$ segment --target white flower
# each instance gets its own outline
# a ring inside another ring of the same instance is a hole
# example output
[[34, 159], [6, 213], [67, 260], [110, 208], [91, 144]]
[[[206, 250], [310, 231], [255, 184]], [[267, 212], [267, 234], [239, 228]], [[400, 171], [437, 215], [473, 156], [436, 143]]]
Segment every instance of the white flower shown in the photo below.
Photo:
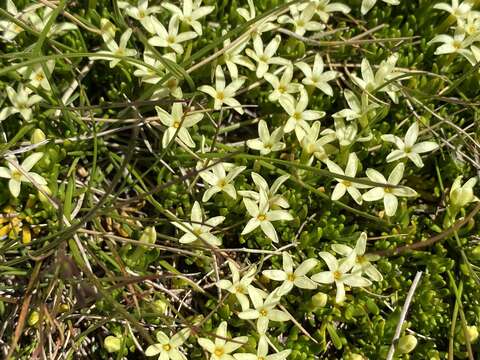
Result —
[[[394, 103], [398, 103], [398, 97], [397, 93], [400, 89], [391, 80], [397, 77], [404, 73], [395, 71], [395, 65], [398, 59], [398, 54], [393, 54], [385, 60], [381, 62], [375, 75], [366, 57], [363, 59], [361, 65], [361, 70], [362, 78], [352, 74], [352, 80], [362, 89], [368, 92], [378, 91], [387, 93]], [[388, 82], [388, 85], [384, 85]]]
[[279, 98], [284, 96], [288, 96], [288, 94], [299, 92], [302, 86], [297, 83], [292, 83], [293, 72], [293, 68], [290, 64], [286, 66], [284, 71], [280, 79], [275, 75], [268, 73], [264, 73], [264, 79], [272, 85], [273, 91], [269, 95], [268, 99], [273, 102], [279, 100]]
[[346, 257], [354, 256], [355, 260], [354, 264], [352, 268], [352, 273], [357, 273], [361, 274], [364, 273], [374, 281], [382, 281], [383, 278], [382, 275], [375, 267], [371, 262], [379, 259], [381, 257], [379, 255], [365, 254], [366, 249], [367, 235], [365, 232], [362, 232], [357, 240], [355, 247], [356, 248], [352, 248], [346, 245], [342, 244], [334, 244], [331, 246], [333, 251], [337, 253]]
[[211, 96], [214, 100], [214, 110], [220, 110], [224, 103], [231, 107], [235, 110], [240, 114], [244, 113], [242, 106], [234, 97], [236, 92], [240, 89], [245, 81], [245, 79], [241, 78], [234, 79], [230, 84], [226, 86], [225, 80], [225, 76], [221, 66], [217, 65], [215, 73], [215, 89], [211, 86], [207, 85], [200, 86], [198, 89], [201, 91], [206, 93]]
[[[38, 32], [42, 32], [49, 22], [54, 10], [51, 8], [45, 6], [43, 12], [40, 9], [39, 13], [33, 11], [28, 13], [26, 17], [30, 22], [34, 30]], [[50, 27], [47, 34], [49, 38], [60, 35], [66, 31], [76, 30], [77, 26], [71, 23], [67, 22], [60, 23], [56, 22], [53, 22]]]
[[349, 272], [355, 264], [355, 258], [353, 253], [349, 257], [338, 260], [328, 252], [320, 252], [319, 256], [324, 260], [327, 265], [329, 270], [314, 274], [311, 278], [312, 280], [322, 284], [328, 284], [335, 283], [336, 287], [336, 303], [342, 303], [345, 299], [345, 285], [352, 287], [363, 287], [370, 286], [372, 282], [358, 274], [350, 274]]
[[387, 162], [391, 162], [402, 159], [406, 157], [412, 161], [417, 167], [423, 167], [423, 163], [420, 154], [432, 151], [438, 148], [438, 144], [434, 142], [430, 141], [421, 142], [416, 144], [415, 143], [418, 137], [419, 127], [417, 122], [414, 122], [409, 128], [406, 133], [404, 140], [392, 134], [385, 134], [380, 137], [385, 141], [394, 143], [398, 149], [391, 152], [387, 157]]
[[[250, 267], [247, 271], [243, 277], [240, 277], [240, 273], [236, 264], [231, 260], [227, 260], [228, 265], [232, 274], [232, 281], [224, 279], [218, 281], [216, 285], [220, 288], [226, 290], [231, 293], [235, 295], [237, 299], [240, 304], [243, 311], [249, 309], [250, 303], [247, 296], [249, 288], [255, 288], [251, 284], [255, 278], [256, 268], [255, 266]], [[256, 289], [260, 291], [262, 290]]]
[[277, 305], [279, 304], [280, 298], [279, 294], [275, 291], [268, 295], [266, 299], [264, 300], [260, 293], [255, 289], [249, 289], [249, 294], [253, 304], [254, 308], [243, 311], [238, 314], [239, 318], [246, 320], [252, 320], [257, 319], [257, 331], [261, 334], [265, 334], [268, 329], [269, 320], [270, 321], [284, 322], [290, 320], [290, 315], [280, 310], [276, 309]]
[[198, 20], [203, 17], [207, 16], [209, 14], [214, 10], [214, 6], [201, 6], [202, 0], [196, 0], [193, 3], [192, 0], [183, 0], [183, 9], [181, 9], [177, 6], [173, 4], [169, 3], [162, 3], [162, 6], [172, 12], [173, 14], [178, 16], [181, 22], [188, 25], [192, 27], [198, 35], [202, 35], [202, 25]]
[[320, 54], [316, 54], [314, 61], [313, 67], [310, 67], [307, 63], [303, 62], [299, 62], [295, 64], [304, 74], [305, 76], [302, 80], [302, 84], [309, 86], [313, 86], [320, 90], [329, 96], [333, 96], [333, 91], [332, 87], [327, 82], [334, 79], [337, 75], [337, 71], [328, 71], [324, 72], [324, 64], [322, 58]]
[[447, 3], [438, 3], [434, 4], [433, 8], [446, 11], [447, 12], [451, 15], [458, 19], [464, 18], [470, 13], [472, 9], [472, 5], [473, 5], [471, 1], [464, 1], [459, 4], [459, 0], [452, 0], [451, 6]]
[[181, 44], [186, 41], [193, 39], [197, 37], [197, 33], [192, 31], [183, 32], [179, 34], [179, 17], [175, 15], [170, 18], [168, 29], [168, 32], [160, 21], [154, 17], [151, 17], [152, 24], [155, 31], [156, 35], [148, 39], [149, 44], [153, 46], [170, 48], [179, 54], [183, 54], [184, 50]]
[[[35, 165], [43, 156], [44, 154], [40, 152], [29, 155], [19, 166], [17, 159], [13, 156], [8, 158], [7, 167], [0, 167], [0, 178], [5, 178], [9, 180], [8, 186], [11, 193], [15, 198], [19, 196], [22, 182], [31, 183], [30, 178], [34, 180], [38, 185], [47, 185], [47, 181], [43, 177], [36, 173], [30, 171]], [[17, 168], [19, 168], [28, 176], [26, 176]]]
[[300, 143], [303, 150], [305, 154], [309, 155], [308, 163], [312, 162], [314, 157], [321, 161], [326, 161], [329, 155], [336, 152], [337, 150], [334, 146], [329, 144], [336, 139], [336, 135], [331, 129], [327, 129], [322, 132], [323, 136], [319, 138], [320, 132], [320, 122], [316, 121], [311, 127], [306, 129], [306, 135], [301, 139]]
[[[377, 0], [363, 0], [361, 6], [361, 11], [362, 15], [364, 15], [368, 13], [375, 4], [376, 4]], [[397, 0], [381, 0], [384, 2], [391, 5], [399, 5], [401, 1]]]
[[212, 170], [208, 170], [200, 172], [199, 174], [202, 179], [211, 186], [204, 193], [202, 198], [202, 202], [206, 202], [215, 194], [219, 192], [224, 192], [230, 196], [231, 198], [236, 199], [237, 194], [234, 185], [232, 184], [234, 179], [247, 167], [243, 166], [234, 166], [229, 169], [228, 174], [226, 174], [225, 167], [225, 163], [220, 163], [213, 166]]
[[458, 24], [458, 29], [464, 31], [467, 35], [472, 36], [478, 35], [480, 32], [480, 15], [478, 12], [470, 11], [467, 16], [466, 19], [462, 18], [457, 18]]
[[278, 236], [272, 223], [274, 221], [281, 221], [279, 220], [289, 221], [293, 220], [293, 216], [286, 210], [272, 210], [269, 208], [268, 195], [264, 190], [260, 189], [259, 200], [258, 205], [254, 200], [247, 198], [242, 198], [248, 213], [252, 218], [250, 219], [241, 233], [241, 235], [248, 234], [260, 226], [265, 235], [271, 240], [276, 243], [279, 241]]
[[125, 9], [125, 13], [129, 16], [139, 21], [146, 30], [151, 33], [156, 32], [152, 23], [152, 15], [160, 12], [161, 8], [158, 6], [148, 6], [148, 0], [138, 0], [137, 6], [134, 6], [124, 1], [119, 1], [118, 4], [119, 8]]
[[190, 334], [190, 329], [184, 328], [170, 338], [162, 331], [157, 332], [156, 336], [158, 341], [158, 343], [151, 345], [146, 349], [145, 354], [147, 356], [154, 356], [159, 355], [158, 360], [187, 360], [186, 356], [180, 351], [181, 345], [189, 338]]
[[361, 137], [357, 137], [358, 131], [358, 126], [356, 122], [350, 122], [346, 125], [344, 120], [341, 118], [334, 118], [335, 134], [338, 141], [341, 147], [346, 147], [351, 145], [357, 142], [364, 142], [372, 140], [373, 135], [369, 132], [367, 136]]
[[452, 185], [450, 192], [450, 201], [453, 206], [457, 208], [461, 208], [467, 205], [472, 202], [480, 201], [480, 199], [474, 195], [473, 188], [477, 182], [477, 178], [475, 177], [470, 178], [465, 184], [461, 185], [461, 183], [463, 176], [458, 176]]
[[120, 43], [118, 45], [113, 37], [106, 36], [104, 39], [109, 52], [100, 51], [96, 53], [100, 55], [95, 55], [90, 58], [97, 59], [104, 59], [110, 61], [109, 65], [111, 69], [117, 65], [123, 60], [120, 58], [113, 58], [100, 56], [103, 54], [110, 54], [115, 55], [121, 57], [131, 57], [136, 55], [137, 51], [134, 49], [127, 49], [128, 42], [132, 34], [132, 29], [127, 29], [122, 35], [120, 39]]
[[[333, 200], [338, 200], [344, 196], [347, 191], [351, 197], [352, 197], [357, 204], [362, 204], [362, 195], [358, 189], [368, 187], [364, 185], [347, 180], [338, 179], [336, 178], [337, 183], [332, 193], [331, 198]], [[330, 160], [326, 160], [327, 166], [330, 172], [351, 177], [353, 179], [356, 175], [359, 163], [359, 160], [355, 153], [350, 153], [348, 159], [345, 170], [344, 172], [337, 164]]]
[[472, 62], [471, 57], [472, 57], [471, 52], [467, 49], [474, 41], [476, 37], [470, 36], [466, 36], [465, 32], [456, 30], [453, 37], [449, 35], [445, 34], [441, 34], [436, 36], [431, 40], [430, 40], [429, 44], [436, 43], [444, 43], [436, 49], [434, 54], [437, 55], [456, 53], [458, 53], [465, 57]]
[[254, 182], [259, 192], [244, 190], [238, 192], [242, 197], [246, 197], [258, 202], [260, 201], [260, 192], [263, 191], [267, 196], [268, 200], [268, 204], [271, 209], [285, 208], [289, 208], [288, 201], [281, 195], [277, 194], [277, 192], [281, 186], [290, 176], [288, 175], [284, 175], [277, 178], [270, 187], [264, 178], [260, 175], [252, 171], [251, 175]]
[[291, 17], [287, 15], [283, 15], [278, 18], [278, 24], [292, 24], [294, 27], [294, 32], [302, 37], [306, 32], [319, 31], [323, 30], [325, 27], [324, 25], [312, 19], [315, 14], [315, 3], [309, 3], [306, 8], [302, 11], [300, 11], [298, 6], [292, 4], [289, 8]]
[[273, 64], [280, 65], [288, 65], [289, 61], [280, 57], [276, 57], [274, 56], [280, 44], [281, 40], [280, 35], [276, 35], [264, 49], [263, 42], [261, 36], [257, 35], [253, 39], [253, 44], [254, 50], [250, 49], [245, 50], [246, 54], [251, 58], [257, 63], [256, 68], [256, 77], [261, 78], [269, 71], [269, 66]]
[[289, 116], [284, 128], [284, 132], [288, 133], [294, 130], [299, 141], [306, 135], [309, 128], [307, 121], [313, 121], [322, 118], [326, 113], [322, 111], [310, 110], [306, 110], [308, 103], [308, 95], [306, 89], [301, 89], [298, 101], [293, 100], [291, 97], [280, 97], [279, 102]]
[[382, 187], [375, 187], [363, 194], [363, 200], [368, 201], [375, 201], [383, 199], [386, 214], [389, 216], [393, 216], [396, 212], [398, 205], [398, 201], [397, 197], [412, 197], [417, 195], [416, 191], [406, 186], [394, 187], [390, 187], [389, 185], [398, 185], [402, 179], [405, 167], [404, 163], [398, 163], [389, 176], [387, 181], [383, 175], [377, 171], [370, 168], [366, 170], [367, 177], [372, 181], [379, 183], [385, 184], [388, 186]]
[[[268, 32], [276, 28], [276, 25], [271, 22], [271, 18], [267, 17], [263, 19], [252, 24], [252, 27], [254, 27], [252, 34], [253, 37], [261, 35], [264, 32]], [[244, 8], [237, 8], [237, 13], [247, 22], [252, 20], [256, 18], [256, 13], [255, 6], [253, 0], [247, 0], [249, 8], [248, 10]]]
[[171, 114], [169, 114], [164, 110], [157, 106], [155, 107], [158, 116], [160, 120], [167, 128], [163, 135], [162, 141], [162, 145], [165, 149], [172, 139], [177, 135], [180, 141], [189, 147], [195, 147], [195, 144], [188, 131], [187, 128], [194, 126], [197, 123], [203, 118], [203, 113], [199, 112], [191, 114], [184, 113], [180, 102], [175, 102], [172, 106]]
[[[336, 12], [340, 12], [344, 14], [348, 14], [351, 9], [346, 5], [342, 3], [334, 2], [336, 3], [330, 3], [331, 0], [313, 0], [309, 2], [315, 4], [315, 13], [318, 15], [322, 22], [327, 23], [329, 19], [331, 13]], [[301, 10], [302, 10], [309, 5], [305, 4], [301, 6]]]
[[172, 222], [173, 225], [186, 233], [179, 239], [180, 243], [188, 244], [198, 240], [207, 242], [209, 245], [216, 246], [221, 246], [221, 241], [216, 236], [210, 233], [213, 229], [225, 220], [225, 216], [217, 216], [209, 219], [205, 219], [200, 204], [196, 201], [195, 201], [191, 211], [191, 222]]
[[32, 111], [31, 107], [42, 100], [41, 96], [35, 94], [30, 96], [28, 91], [24, 87], [22, 84], [19, 84], [17, 93], [11, 86], [6, 86], [6, 92], [12, 106], [8, 107], [4, 107], [0, 112], [0, 122], [6, 118], [16, 113], [20, 113], [21, 116], [27, 121], [31, 120], [32, 116]]
[[268, 355], [268, 345], [267, 341], [263, 341], [262, 336], [258, 343], [257, 352], [256, 354], [248, 353], [238, 353], [234, 355], [235, 360], [284, 360], [290, 355], [291, 351], [290, 349], [281, 351], [270, 355]]
[[252, 149], [260, 151], [260, 154], [265, 155], [269, 154], [270, 152], [274, 152], [282, 150], [286, 147], [285, 143], [281, 142], [284, 133], [282, 127], [277, 128], [270, 134], [266, 123], [264, 120], [260, 120], [258, 126], [258, 130], [259, 138], [255, 139], [247, 140], [247, 146]]
[[[255, 66], [248, 57], [242, 54], [246, 47], [248, 43], [248, 38], [234, 46], [230, 48], [229, 47], [231, 43], [230, 39], [227, 38], [223, 43], [224, 48], [229, 48], [223, 53], [222, 58], [229, 72], [232, 79], [238, 79], [238, 69], [237, 65], [245, 67], [252, 71], [255, 71]], [[226, 34], [226, 30], [222, 30], [222, 36]]]
[[340, 118], [344, 118], [348, 121], [357, 119], [362, 127], [366, 127], [369, 121], [369, 117], [374, 113], [374, 110], [379, 106], [375, 103], [370, 103], [367, 93], [362, 93], [360, 100], [355, 93], [350, 90], [346, 89], [344, 91], [344, 96], [350, 108], [341, 110], [333, 114], [332, 117], [335, 119]]
[[[142, 82], [153, 84], [157, 84], [162, 78], [161, 74], [146, 66], [137, 64], [132, 64], [138, 68], [134, 71], [134, 75], [140, 78]], [[155, 58], [152, 52], [147, 50], [143, 52], [144, 63], [160, 71], [165, 70], [165, 67], [161, 61]], [[168, 53], [161, 56], [164, 57], [163, 58], [176, 63], [176, 53]]]
[[[37, 88], [40, 86], [47, 91], [51, 91], [51, 87], [48, 78], [52, 73], [55, 66], [55, 60], [50, 60], [42, 64], [36, 64], [31, 67], [23, 67], [17, 70], [23, 77], [29, 79], [29, 83], [32, 87]], [[45, 72], [43, 66], [44, 66], [48, 73], [48, 76]]]
[[248, 340], [247, 336], [236, 337], [232, 339], [228, 338], [227, 329], [227, 322], [223, 320], [218, 327], [216, 333], [215, 341], [213, 342], [206, 338], [198, 338], [198, 344], [204, 349], [210, 353], [210, 360], [234, 360], [233, 356], [230, 354], [244, 345]]
[[283, 263], [283, 270], [266, 270], [262, 272], [263, 275], [272, 280], [277, 281], [283, 281], [282, 285], [277, 290], [279, 296], [282, 296], [290, 292], [293, 288], [295, 286], [302, 289], [315, 289], [318, 285], [305, 275], [317, 265], [317, 259], [308, 259], [303, 262], [293, 271], [294, 264], [291, 255], [287, 252], [282, 252]]
[[[25, 30], [13, 22], [6, 20], [0, 20], [0, 28], [3, 32], [1, 38], [6, 41], [11, 41], [19, 34]], [[11, 0], [6, 0], [5, 7], [7, 12], [16, 18], [20, 20], [24, 20], [28, 14], [23, 10], [22, 12], [18, 12], [14, 2]]]

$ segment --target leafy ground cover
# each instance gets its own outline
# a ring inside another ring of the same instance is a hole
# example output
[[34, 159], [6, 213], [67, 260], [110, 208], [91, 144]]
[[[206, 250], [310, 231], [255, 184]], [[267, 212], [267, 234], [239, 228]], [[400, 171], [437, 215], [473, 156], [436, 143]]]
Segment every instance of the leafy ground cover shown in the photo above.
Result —
[[0, 350], [6, 359], [135, 359], [139, 358], [236, 360], [373, 359], [478, 359], [480, 348], [477, 340], [480, 315], [480, 264], [479, 199], [475, 196], [480, 168], [478, 112], [479, 97], [480, 23], [477, 1], [373, 0], [328, 1], [234, 0], [133, 1], [3, 0], [0, 10], [0, 317]]

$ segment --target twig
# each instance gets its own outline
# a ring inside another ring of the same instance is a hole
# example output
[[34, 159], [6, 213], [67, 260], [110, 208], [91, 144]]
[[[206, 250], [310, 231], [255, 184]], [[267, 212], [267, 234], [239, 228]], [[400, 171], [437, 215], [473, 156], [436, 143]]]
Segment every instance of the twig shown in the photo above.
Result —
[[395, 332], [389, 351], [387, 355], [386, 360], [392, 360], [395, 353], [395, 345], [399, 338], [401, 333], [402, 326], [404, 322], [411, 302], [422, 275], [422, 271], [417, 272], [408, 293], [403, 307], [401, 312], [399, 321], [396, 328]]

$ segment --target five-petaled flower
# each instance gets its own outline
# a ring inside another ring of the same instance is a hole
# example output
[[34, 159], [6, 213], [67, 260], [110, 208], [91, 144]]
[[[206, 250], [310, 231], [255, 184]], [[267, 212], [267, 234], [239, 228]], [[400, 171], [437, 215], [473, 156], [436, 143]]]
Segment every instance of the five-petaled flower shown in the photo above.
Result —
[[404, 141], [397, 136], [390, 134], [385, 134], [380, 137], [385, 141], [394, 143], [398, 150], [393, 150], [386, 158], [387, 162], [391, 162], [405, 158], [405, 157], [409, 159], [418, 167], [423, 167], [423, 162], [420, 155], [422, 153], [430, 152], [438, 148], [438, 143], [431, 141], [425, 141], [416, 144], [419, 131], [418, 123], [414, 122], [409, 128], [406, 133]]
[[166, 126], [167, 128], [164, 133], [162, 139], [162, 145], [165, 149], [173, 138], [177, 135], [180, 141], [188, 147], [195, 147], [195, 144], [188, 131], [187, 128], [194, 126], [197, 123], [203, 119], [203, 113], [199, 112], [190, 114], [184, 113], [182, 105], [180, 102], [175, 102], [172, 106], [171, 114], [168, 113], [160, 107], [156, 107], [157, 114], [162, 124]]
[[145, 354], [147, 356], [154, 356], [159, 355], [158, 360], [187, 360], [187, 358], [181, 351], [181, 345], [189, 338], [190, 334], [190, 329], [184, 328], [175, 334], [171, 337], [168, 337], [165, 333], [161, 331], [157, 332], [156, 336], [158, 343], [151, 345], [146, 349]]
[[15, 198], [19, 196], [22, 182], [31, 183], [32, 181], [41, 186], [47, 185], [47, 181], [39, 174], [30, 171], [35, 165], [44, 155], [42, 152], [30, 154], [21, 164], [18, 164], [17, 159], [13, 156], [6, 157], [8, 167], [0, 167], [0, 178], [4, 178], [9, 179], [8, 185], [11, 193]]

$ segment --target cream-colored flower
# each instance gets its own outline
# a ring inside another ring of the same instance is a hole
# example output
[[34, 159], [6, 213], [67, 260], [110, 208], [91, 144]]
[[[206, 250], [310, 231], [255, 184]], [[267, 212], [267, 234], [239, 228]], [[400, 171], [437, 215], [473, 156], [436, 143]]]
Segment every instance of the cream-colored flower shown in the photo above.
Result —
[[371, 262], [376, 261], [381, 258], [379, 255], [365, 254], [366, 250], [367, 236], [366, 232], [362, 232], [357, 240], [355, 247], [353, 249], [347, 245], [341, 244], [334, 244], [331, 246], [333, 251], [341, 255], [346, 257], [355, 256], [355, 261], [353, 266], [351, 272], [357, 274], [361, 274], [365, 273], [371, 280], [376, 281], [382, 281], [383, 278], [382, 275]]
[[222, 241], [210, 232], [225, 220], [225, 216], [217, 216], [207, 219], [206, 219], [199, 203], [195, 201], [191, 211], [191, 222], [172, 222], [172, 225], [186, 233], [179, 239], [180, 243], [188, 244], [197, 241], [203, 241], [212, 246], [220, 246]]
[[231, 198], [236, 199], [237, 194], [233, 183], [235, 178], [247, 167], [243, 166], [229, 166], [228, 175], [226, 172], [225, 163], [219, 163], [214, 165], [211, 170], [206, 170], [199, 173], [200, 177], [210, 186], [204, 193], [202, 198], [202, 202], [206, 202], [215, 194], [219, 192], [224, 192], [230, 196]]
[[374, 201], [383, 200], [386, 215], [391, 216], [395, 215], [398, 205], [398, 201], [397, 197], [412, 197], [417, 195], [416, 191], [407, 186], [392, 187], [388, 185], [398, 185], [402, 179], [405, 167], [404, 163], [399, 163], [392, 171], [389, 176], [387, 181], [383, 175], [377, 171], [370, 168], [366, 170], [367, 177], [372, 181], [378, 183], [384, 184], [387, 186], [381, 187], [374, 187], [362, 195], [364, 201]]
[[245, 81], [246, 80], [242, 78], [238, 78], [234, 79], [231, 83], [226, 86], [225, 77], [224, 73], [221, 66], [217, 65], [215, 73], [215, 88], [211, 86], [207, 85], [200, 86], [198, 89], [201, 91], [206, 93], [211, 96], [214, 100], [214, 110], [220, 110], [224, 103], [231, 107], [240, 114], [244, 113], [242, 106], [234, 97], [236, 92], [240, 89]]
[[281, 141], [283, 137], [283, 126], [276, 129], [270, 134], [266, 123], [264, 120], [260, 120], [258, 126], [258, 130], [259, 138], [255, 139], [247, 140], [247, 146], [252, 149], [260, 151], [260, 154], [265, 155], [269, 154], [270, 152], [274, 152], [279, 151], [284, 149], [286, 145]]
[[409, 159], [418, 167], [423, 167], [424, 165], [420, 154], [433, 151], [438, 148], [438, 143], [431, 141], [427, 141], [416, 143], [419, 131], [418, 123], [414, 122], [409, 128], [406, 133], [404, 141], [397, 136], [390, 134], [385, 134], [380, 137], [385, 141], [394, 143], [398, 150], [393, 150], [386, 158], [387, 162], [391, 162], [405, 158]]
[[168, 29], [168, 31], [160, 21], [156, 17], [151, 17], [152, 25], [155, 31], [156, 35], [148, 39], [150, 45], [158, 47], [170, 48], [174, 51], [179, 54], [183, 54], [184, 50], [181, 43], [186, 41], [191, 40], [197, 37], [197, 33], [192, 31], [188, 31], [179, 33], [179, 28], [180, 22], [178, 16], [175, 15], [170, 18]]
[[302, 10], [296, 5], [291, 5], [289, 8], [290, 12], [290, 16], [286, 15], [283, 15], [278, 18], [278, 24], [289, 24], [293, 25], [295, 34], [302, 36], [307, 32], [320, 31], [326, 27], [323, 24], [313, 20], [312, 19], [316, 12], [315, 9], [316, 7], [314, 3], [310, 3]]
[[328, 71], [324, 72], [324, 64], [322, 58], [320, 54], [316, 54], [314, 61], [313, 67], [310, 67], [307, 63], [303, 62], [299, 62], [295, 64], [304, 74], [306, 76], [302, 79], [302, 83], [307, 86], [312, 86], [320, 90], [329, 96], [333, 96], [333, 91], [332, 87], [328, 83], [328, 81], [334, 80], [337, 75], [337, 71]]
[[264, 73], [264, 79], [272, 85], [273, 91], [269, 95], [268, 99], [273, 102], [274, 101], [278, 101], [280, 97], [290, 96], [289, 94], [295, 93], [299, 92], [303, 85], [296, 83], [292, 83], [293, 73], [293, 68], [291, 65], [287, 65], [280, 79], [275, 75], [268, 73]]
[[183, 111], [182, 103], [176, 101], [172, 106], [171, 114], [168, 113], [160, 107], [155, 107], [160, 120], [167, 128], [162, 137], [162, 147], [165, 148], [176, 135], [181, 142], [189, 147], [195, 147], [195, 144], [187, 129], [201, 121], [204, 115], [200, 112], [190, 114]]
[[[7, 167], [0, 167], [0, 178], [9, 179], [8, 185], [11, 193], [15, 198], [19, 196], [22, 182], [30, 183], [32, 178], [36, 184], [43, 186], [47, 185], [47, 181], [40, 175], [34, 172], [30, 171], [35, 165], [43, 156], [44, 154], [40, 152], [29, 155], [24, 161], [23, 161], [21, 165], [17, 163], [17, 159], [13, 156], [7, 158]], [[28, 176], [26, 176], [17, 168], [20, 168]]]
[[11, 87], [7, 85], [6, 90], [8, 98], [12, 106], [8, 107], [4, 107], [0, 112], [0, 122], [12, 115], [18, 113], [27, 121], [30, 121], [32, 117], [32, 106], [42, 100], [42, 97], [36, 94], [32, 95], [26, 90], [22, 84], [19, 84], [17, 92]]
[[336, 303], [342, 303], [345, 299], [345, 285], [352, 287], [366, 287], [371, 285], [371, 282], [367, 279], [356, 273], [350, 273], [355, 263], [355, 257], [354, 252], [348, 257], [338, 260], [331, 254], [327, 252], [320, 252], [319, 255], [325, 262], [329, 270], [315, 274], [310, 278], [314, 281], [321, 284], [328, 284], [335, 283], [336, 287]]
[[277, 290], [280, 297], [290, 292], [294, 286], [303, 289], [307, 289], [314, 290], [318, 285], [305, 275], [316, 266], [318, 261], [315, 259], [308, 259], [303, 262], [294, 270], [294, 264], [291, 255], [287, 252], [282, 252], [283, 266], [283, 270], [265, 270], [261, 273], [266, 277], [275, 281], [283, 281], [282, 285]]
[[269, 43], [265, 48], [261, 36], [258, 35], [253, 37], [253, 49], [246, 49], [245, 51], [247, 55], [251, 58], [257, 63], [256, 68], [256, 77], [261, 78], [269, 71], [269, 66], [274, 64], [279, 65], [288, 65], [289, 61], [280, 57], [274, 56], [280, 44], [281, 40], [280, 35], [276, 35]]
[[216, 336], [214, 342], [209, 339], [205, 338], [198, 338], [198, 344], [204, 349], [210, 353], [210, 360], [234, 360], [234, 357], [230, 354], [232, 353], [244, 345], [248, 340], [248, 336], [243, 336], [237, 337], [230, 339], [227, 332], [227, 322], [223, 320], [218, 327], [216, 332]]
[[161, 331], [157, 332], [156, 336], [158, 343], [151, 345], [146, 349], [145, 354], [147, 356], [154, 356], [159, 355], [158, 360], [187, 360], [187, 358], [181, 351], [181, 345], [189, 338], [190, 334], [190, 329], [186, 328], [171, 336], [173, 337], [168, 337], [165, 333]]
[[306, 89], [300, 89], [300, 96], [298, 100], [294, 100], [290, 97], [280, 97], [279, 102], [289, 116], [284, 128], [284, 132], [288, 133], [294, 130], [298, 140], [301, 141], [304, 136], [308, 133], [309, 127], [307, 121], [313, 121], [321, 118], [326, 114], [322, 111], [312, 110], [306, 110], [308, 105], [308, 95]]
[[202, 0], [195, 0], [194, 2], [191, 0], [183, 0], [183, 7], [181, 10], [178, 6], [171, 3], [162, 3], [162, 6], [172, 12], [172, 14], [176, 15], [182, 23], [186, 24], [193, 28], [198, 35], [202, 35], [202, 25], [198, 20], [208, 15], [214, 10], [214, 6], [201, 6]]
[[138, 0], [137, 6], [134, 6], [129, 3], [125, 1], [119, 1], [118, 4], [119, 8], [124, 9], [126, 14], [131, 17], [139, 21], [146, 30], [150, 33], [156, 33], [152, 21], [152, 15], [160, 12], [161, 10], [160, 6], [149, 6], [149, 0]]

